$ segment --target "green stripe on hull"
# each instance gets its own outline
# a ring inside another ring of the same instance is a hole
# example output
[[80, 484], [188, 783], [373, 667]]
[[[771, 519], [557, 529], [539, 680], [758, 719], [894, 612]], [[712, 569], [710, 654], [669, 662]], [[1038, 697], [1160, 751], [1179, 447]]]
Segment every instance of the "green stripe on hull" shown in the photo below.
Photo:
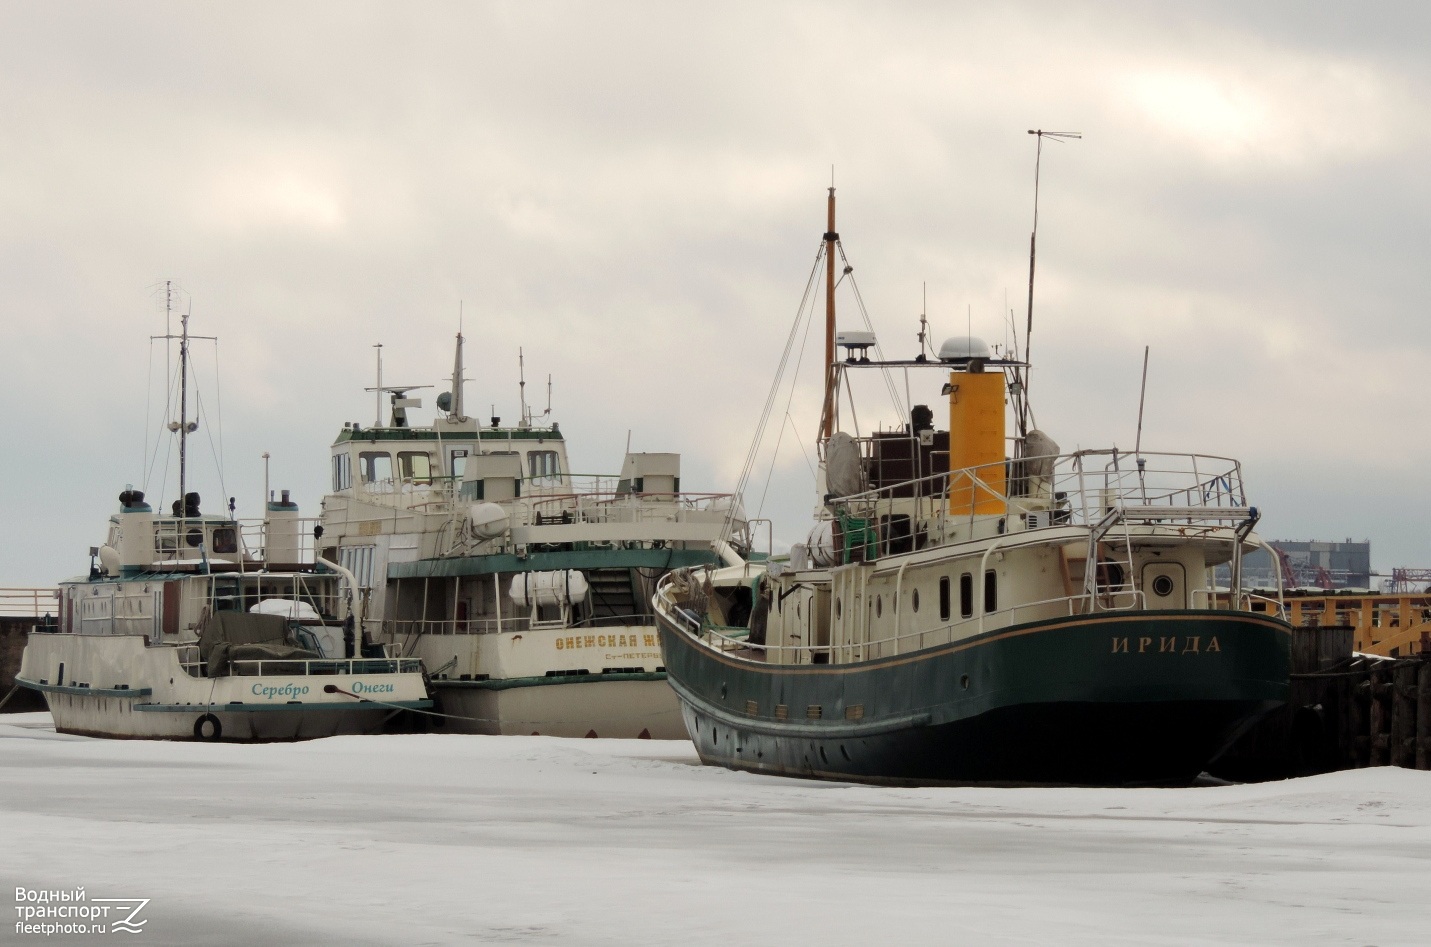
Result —
[[667, 548], [663, 549], [641, 548], [637, 549], [604, 549], [554, 552], [533, 552], [521, 558], [511, 554], [498, 554], [468, 557], [458, 557], [391, 563], [388, 568], [388, 578], [395, 579], [433, 577], [446, 577], [548, 571], [620, 568], [673, 569], [715, 563], [719, 557], [708, 550]]
[[582, 674], [469, 681], [437, 679], [430, 683], [434, 689], [458, 689], [503, 690], [516, 688], [585, 683], [610, 683], [628, 681], [667, 681], [666, 671], [653, 672], [627, 672], [604, 674]]

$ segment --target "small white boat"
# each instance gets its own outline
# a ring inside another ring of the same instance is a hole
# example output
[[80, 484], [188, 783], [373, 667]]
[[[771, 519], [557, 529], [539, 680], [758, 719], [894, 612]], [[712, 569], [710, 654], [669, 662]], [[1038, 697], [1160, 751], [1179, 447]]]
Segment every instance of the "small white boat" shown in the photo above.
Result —
[[[43, 693], [58, 731], [104, 737], [254, 741], [291, 740], [379, 730], [394, 714], [431, 707], [420, 660], [392, 658], [360, 638], [361, 616], [350, 572], [314, 557], [305, 529], [311, 529], [285, 491], [259, 524], [234, 520], [231, 502], [227, 515], [202, 515], [198, 493], [186, 492], [182, 458], [179, 496], [170, 515], [155, 513], [140, 490], [123, 490], [104, 545], [91, 549], [90, 574], [60, 583], [58, 621], [29, 635], [16, 683]], [[178, 424], [170, 426], [182, 439], [195, 428], [182, 407]], [[188, 362], [187, 315], [180, 340], [181, 372]]]

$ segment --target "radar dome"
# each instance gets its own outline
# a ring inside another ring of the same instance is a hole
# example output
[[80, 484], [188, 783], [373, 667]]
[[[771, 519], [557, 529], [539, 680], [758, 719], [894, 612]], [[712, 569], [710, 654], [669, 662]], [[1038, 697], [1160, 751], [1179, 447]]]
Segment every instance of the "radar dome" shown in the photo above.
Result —
[[945, 340], [940, 347], [938, 354], [939, 360], [943, 362], [953, 362], [966, 361], [973, 358], [991, 359], [991, 351], [987, 343], [978, 337], [964, 336], [957, 336]]

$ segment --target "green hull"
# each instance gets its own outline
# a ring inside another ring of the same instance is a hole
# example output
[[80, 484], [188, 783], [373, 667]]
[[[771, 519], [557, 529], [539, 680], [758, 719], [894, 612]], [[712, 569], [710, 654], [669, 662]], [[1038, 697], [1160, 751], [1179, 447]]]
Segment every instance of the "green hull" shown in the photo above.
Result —
[[899, 783], [1180, 784], [1191, 780], [1245, 728], [1288, 699], [1290, 625], [1266, 616], [1240, 612], [1170, 611], [1076, 617], [999, 629], [964, 641], [889, 658], [844, 665], [776, 666], [713, 650], [662, 619], [661, 634], [669, 680], [679, 695], [688, 730], [704, 761], [734, 768], [804, 777]]

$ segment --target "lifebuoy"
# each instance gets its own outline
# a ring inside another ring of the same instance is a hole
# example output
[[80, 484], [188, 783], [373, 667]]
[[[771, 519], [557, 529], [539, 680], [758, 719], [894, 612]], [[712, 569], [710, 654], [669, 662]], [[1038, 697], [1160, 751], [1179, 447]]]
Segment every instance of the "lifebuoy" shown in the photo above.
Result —
[[208, 741], [216, 741], [222, 738], [222, 726], [220, 720], [214, 715], [210, 713], [198, 717], [193, 728], [196, 739]]

